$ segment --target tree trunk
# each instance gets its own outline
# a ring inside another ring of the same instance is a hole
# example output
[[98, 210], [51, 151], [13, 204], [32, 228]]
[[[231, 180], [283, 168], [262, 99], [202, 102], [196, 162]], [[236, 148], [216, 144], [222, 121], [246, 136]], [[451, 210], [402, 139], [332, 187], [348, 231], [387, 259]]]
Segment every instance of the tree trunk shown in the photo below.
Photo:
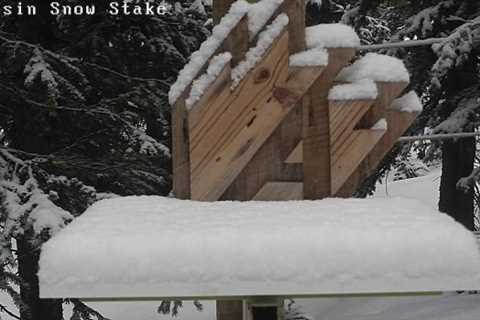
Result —
[[446, 213], [470, 230], [474, 231], [474, 193], [473, 188], [467, 191], [461, 190], [457, 188], [457, 182], [462, 178], [470, 175], [474, 167], [474, 162], [476, 147], [476, 143], [475, 138], [470, 138], [466, 139], [460, 139], [456, 141], [445, 141], [442, 146], [442, 173], [440, 191], [439, 211]]
[[20, 308], [20, 316], [22, 320], [62, 320], [63, 318], [62, 300], [39, 299], [39, 289], [37, 273], [38, 271], [38, 262], [40, 254], [40, 250], [36, 248], [26, 239], [17, 241], [18, 251], [18, 262], [19, 266], [18, 271], [22, 281], [20, 288], [21, 297], [27, 308]]

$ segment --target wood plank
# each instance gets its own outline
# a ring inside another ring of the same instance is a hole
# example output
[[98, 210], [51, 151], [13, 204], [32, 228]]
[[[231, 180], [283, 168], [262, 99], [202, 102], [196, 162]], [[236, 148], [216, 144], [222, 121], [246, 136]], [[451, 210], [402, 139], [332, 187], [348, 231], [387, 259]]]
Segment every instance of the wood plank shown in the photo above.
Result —
[[327, 197], [331, 195], [330, 134], [328, 93], [334, 82], [335, 77], [342, 68], [349, 63], [355, 53], [355, 49], [351, 48], [339, 48], [335, 49], [329, 49], [329, 64], [310, 90], [310, 103], [304, 106], [303, 117], [304, 124], [303, 137], [304, 199], [319, 199]]
[[248, 21], [248, 17], [245, 15], [233, 29], [230, 33], [227, 38], [222, 45], [223, 51], [232, 53], [232, 66], [234, 67], [240, 63], [245, 57], [245, 55], [249, 48], [249, 38]]
[[303, 141], [300, 141], [293, 151], [292, 151], [288, 157], [285, 161], [287, 163], [292, 164], [303, 163]]
[[[192, 198], [199, 200], [218, 200], [270, 136], [300, 100], [311, 84], [321, 75], [323, 68], [306, 68], [299, 72], [300, 76], [290, 79], [284, 78], [288, 73], [288, 35], [283, 42], [283, 51], [277, 52], [273, 49], [266, 60], [274, 61], [276, 70], [272, 70], [266, 73], [272, 74], [277, 73], [283, 76], [270, 82], [270, 86], [255, 95], [250, 90], [259, 91], [255, 87], [258, 83], [258, 75], [265, 73], [265, 68], [259, 66], [247, 76], [246, 85], [240, 88], [240, 92], [234, 91], [232, 104], [236, 107], [222, 105], [228, 109], [212, 124], [204, 127], [209, 130], [211, 138], [202, 137], [201, 139], [196, 135], [191, 144], [192, 168]], [[274, 47], [282, 43], [280, 39]], [[239, 100], [238, 96], [247, 97]], [[198, 143], [194, 140], [198, 138]]]
[[385, 134], [386, 130], [375, 130], [361, 129], [359, 130], [355, 130], [350, 139], [345, 142], [346, 147], [337, 154], [332, 154], [332, 193], [336, 194], [343, 185], [350, 177], [355, 172], [357, 168], [373, 149]]
[[[243, 59], [245, 53], [248, 48], [248, 38], [246, 44], [243, 35], [245, 28], [249, 29], [248, 28], [247, 23], [247, 15], [245, 14], [233, 28], [231, 32], [227, 36], [219, 46], [217, 50], [206, 60], [203, 66], [199, 70], [192, 78], [192, 82], [200, 76], [205, 73], [208, 67], [210, 61], [212, 57], [222, 52], [236, 50], [233, 54], [232, 64], [236, 63], [238, 59]], [[181, 96], [185, 95], [185, 94], [190, 92], [191, 83], [184, 91]], [[242, 34], [242, 37], [239, 35]]]
[[243, 320], [243, 300], [217, 300], [216, 305], [216, 320]]
[[176, 198], [183, 199], [189, 199], [191, 195], [190, 182], [190, 160], [189, 137], [189, 133], [186, 107], [185, 100], [185, 94], [179, 98], [173, 108], [172, 117], [172, 134], [171, 132], [172, 139], [173, 183], [173, 192]]
[[386, 110], [391, 104], [402, 92], [409, 84], [406, 82], [377, 82], [378, 92], [378, 96], [373, 106], [365, 116], [362, 120], [360, 126], [366, 129], [370, 128], [374, 125], [381, 119], [386, 117]]
[[270, 181], [284, 181], [299, 182], [303, 181], [303, 168], [301, 164], [288, 164], [283, 162], [298, 143], [302, 136], [302, 109], [298, 107], [294, 107], [291, 111], [262, 146], [222, 196], [221, 200], [237, 200], [244, 201], [251, 200], [262, 187], [266, 183]]
[[[274, 44], [262, 61], [253, 69], [233, 92], [228, 86], [217, 96], [212, 98], [209, 104], [204, 108], [214, 110], [198, 121], [196, 126], [191, 129], [190, 149], [192, 162], [191, 170], [192, 178], [192, 186], [199, 180], [199, 189], [206, 189], [200, 184], [209, 175], [204, 171], [206, 166], [214, 164], [221, 156], [217, 155], [223, 147], [230, 145], [242, 130], [251, 126], [255, 120], [259, 111], [258, 106], [264, 106], [266, 100], [272, 100], [271, 93], [275, 84], [285, 82], [288, 75], [288, 34], [286, 31]], [[234, 156], [237, 151], [229, 156]], [[245, 146], [245, 142], [240, 142]]]
[[227, 64], [216, 79], [205, 92], [198, 102], [196, 102], [190, 109], [188, 116], [189, 127], [192, 135], [194, 135], [198, 129], [197, 125], [200, 123], [201, 119], [208, 118], [212, 117], [219, 112], [219, 107], [222, 105], [218, 104], [212, 106], [209, 102], [214, 97], [219, 98], [219, 96], [223, 94], [223, 99], [227, 99], [229, 91], [231, 84], [231, 68], [230, 64]]
[[[206, 200], [219, 198], [230, 184], [246, 165], [275, 129], [295, 106], [301, 98], [292, 94], [288, 89], [288, 82], [285, 87], [276, 87], [273, 93], [267, 96], [263, 103], [256, 105], [257, 112], [247, 126], [243, 127], [241, 131], [228, 143], [223, 146], [214, 156], [215, 161], [208, 162], [204, 170], [202, 170], [198, 178], [199, 188], [192, 188], [192, 197], [193, 195], [193, 190], [199, 190], [198, 199]], [[195, 186], [195, 179], [192, 185]]]
[[339, 149], [349, 145], [345, 142], [351, 138], [354, 129], [358, 124], [360, 120], [371, 108], [374, 102], [373, 100], [348, 100], [344, 101], [330, 101], [329, 105], [331, 114], [330, 123], [330, 145], [331, 147], [330, 152], [332, 156], [331, 161], [334, 162], [337, 160], [333, 155], [337, 154]]
[[305, 10], [306, 10], [305, 0], [285, 0], [282, 6], [282, 10], [288, 15], [289, 19], [289, 28], [288, 30], [290, 35], [289, 50], [290, 54], [294, 54], [306, 50], [305, 31], [306, 24], [305, 20], [306, 14]]
[[238, 87], [232, 92], [229, 86], [223, 89], [218, 95], [211, 98], [204, 108], [211, 111], [197, 121], [191, 128], [191, 139], [192, 175], [212, 158], [212, 154], [236, 134], [251, 121], [257, 110], [256, 105], [260, 105], [273, 89], [274, 85], [286, 81], [288, 69], [283, 63], [288, 59], [288, 35], [286, 31], [274, 44], [262, 61], [250, 72]]
[[412, 124], [418, 115], [418, 113], [402, 112], [394, 110], [387, 110], [387, 116], [388, 128], [386, 133], [371, 152], [368, 157], [366, 157], [358, 168], [335, 194], [338, 197], [351, 197], [364, 180], [374, 173], [380, 163], [391, 150], [394, 146], [399, 137], [401, 137], [408, 129]]
[[[360, 120], [371, 107], [375, 100], [343, 100], [345, 101], [336, 100], [329, 102], [330, 122], [330, 137], [331, 153], [334, 154], [340, 148], [353, 132], [353, 130]], [[288, 163], [303, 163], [303, 142], [300, 142], [288, 157], [285, 162]]]
[[255, 196], [252, 200], [259, 201], [280, 201], [303, 200], [303, 183], [299, 182], [267, 182], [262, 188]]

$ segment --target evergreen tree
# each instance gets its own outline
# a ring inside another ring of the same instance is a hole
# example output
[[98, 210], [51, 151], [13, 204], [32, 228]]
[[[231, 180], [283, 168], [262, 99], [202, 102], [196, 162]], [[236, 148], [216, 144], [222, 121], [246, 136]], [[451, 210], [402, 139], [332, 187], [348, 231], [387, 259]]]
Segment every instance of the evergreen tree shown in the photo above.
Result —
[[[166, 196], [171, 189], [170, 138], [170, 111], [167, 100], [168, 89], [191, 54], [207, 36], [208, 31], [205, 27], [206, 15], [187, 2], [173, 5], [165, 16], [114, 16], [102, 13], [92, 16], [50, 16], [45, 2], [41, 2], [37, 16], [8, 16], [0, 22], [0, 290], [10, 295], [19, 309], [19, 313], [0, 307], [0, 311], [20, 316], [22, 320], [39, 319], [62, 319], [62, 303], [70, 303], [74, 306], [72, 319], [103, 318], [78, 300], [58, 301], [39, 300], [37, 272], [41, 245], [96, 200], [117, 195], [157, 194]], [[70, 1], [69, 4], [85, 4], [85, 1]], [[96, 3], [99, 13], [104, 3]]]

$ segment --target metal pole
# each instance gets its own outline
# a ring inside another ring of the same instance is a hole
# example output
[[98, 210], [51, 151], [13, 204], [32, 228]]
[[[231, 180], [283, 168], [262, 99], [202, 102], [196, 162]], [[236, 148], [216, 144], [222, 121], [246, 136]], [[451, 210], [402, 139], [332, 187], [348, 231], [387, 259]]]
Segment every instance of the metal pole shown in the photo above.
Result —
[[407, 47], [426, 46], [431, 45], [442, 42], [446, 40], [446, 38], [429, 38], [431, 39], [419, 40], [408, 40], [395, 42], [378, 44], [370, 45], [364, 45], [357, 48], [361, 51], [371, 51], [385, 49], [402, 48]]
[[480, 132], [467, 132], [465, 133], [457, 133], [441, 134], [437, 134], [418, 136], [408, 136], [400, 137], [397, 141], [397, 143], [403, 143], [415, 141], [436, 140], [458, 139], [480, 136]]

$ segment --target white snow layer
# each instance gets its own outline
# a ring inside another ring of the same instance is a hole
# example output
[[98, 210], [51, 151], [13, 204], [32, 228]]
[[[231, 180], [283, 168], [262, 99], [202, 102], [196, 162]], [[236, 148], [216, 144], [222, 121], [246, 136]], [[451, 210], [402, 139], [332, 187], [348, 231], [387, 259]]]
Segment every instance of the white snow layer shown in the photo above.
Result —
[[234, 89], [246, 75], [251, 70], [254, 68], [274, 42], [277, 39], [288, 24], [289, 20], [288, 16], [285, 14], [280, 14], [266, 29], [259, 34], [258, 40], [256, 46], [249, 49], [245, 55], [245, 59], [236, 66], [231, 72], [232, 78], [232, 89]]
[[363, 79], [371, 79], [377, 82], [409, 82], [410, 78], [409, 74], [402, 61], [394, 57], [373, 53], [368, 53], [363, 57], [356, 61], [351, 65], [343, 69], [337, 76], [337, 81], [354, 82]]
[[266, 202], [194, 202], [154, 196], [114, 198], [98, 202], [43, 246], [39, 273], [41, 297], [202, 297], [225, 296], [324, 294], [470, 290], [480, 288], [480, 253], [473, 235], [447, 215], [436, 212], [418, 201], [398, 198], [386, 199], [330, 199], [319, 201]]
[[253, 39], [268, 21], [284, 1], [285, 0], [263, 0], [256, 3], [252, 4], [248, 13], [248, 26], [250, 39]]
[[308, 48], [354, 48], [360, 46], [360, 40], [354, 29], [349, 26], [342, 24], [320, 24], [306, 28], [306, 44]]
[[420, 99], [415, 91], [410, 91], [410, 92], [395, 100], [393, 102], [390, 108], [391, 109], [406, 112], [421, 112], [423, 111], [423, 107], [422, 103]]
[[352, 83], [340, 84], [333, 87], [330, 91], [328, 96], [329, 100], [375, 100], [378, 95], [378, 89], [376, 83], [369, 79], [363, 79]]
[[388, 129], [388, 123], [386, 119], [384, 118], [382, 118], [371, 127], [371, 130], [381, 130], [383, 131]]
[[315, 66], [327, 66], [329, 57], [327, 50], [323, 49], [318, 49], [316, 48], [300, 52], [290, 56], [289, 65], [294, 67]]
[[186, 106], [189, 110], [201, 97], [204, 93], [207, 88], [212, 84], [222, 71], [227, 64], [231, 61], [232, 55], [228, 52], [222, 53], [214, 57], [210, 62], [209, 66], [207, 70], [203, 75], [193, 82], [191, 90], [189, 96], [186, 100]]
[[223, 17], [218, 25], [213, 28], [212, 34], [207, 40], [202, 43], [199, 50], [192, 54], [189, 61], [180, 72], [176, 81], [171, 87], [169, 93], [169, 102], [172, 106], [196, 77], [207, 62], [220, 46], [231, 31], [249, 10], [251, 6], [244, 0], [237, 0], [231, 7], [228, 13]]

